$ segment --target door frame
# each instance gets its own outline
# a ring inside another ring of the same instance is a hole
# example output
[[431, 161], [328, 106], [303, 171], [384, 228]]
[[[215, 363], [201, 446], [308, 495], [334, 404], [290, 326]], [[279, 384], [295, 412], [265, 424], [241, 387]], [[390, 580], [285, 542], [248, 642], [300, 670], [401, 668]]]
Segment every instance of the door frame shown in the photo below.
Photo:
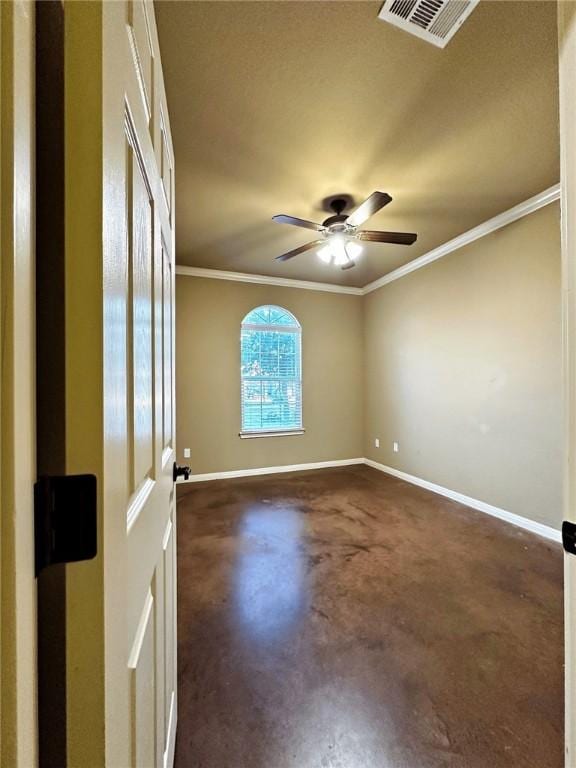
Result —
[[1, 251], [0, 293], [1, 368], [0, 391], [0, 578], [1, 600], [0, 644], [1, 701], [0, 733], [0, 764], [15, 768], [34, 768], [38, 761], [37, 738], [36, 588], [34, 570], [33, 491], [36, 474], [35, 369], [35, 271], [34, 237], [35, 176], [34, 53], [35, 5], [29, 0], [0, 2], [0, 88], [1, 102], [0, 133], [0, 174], [1, 182], [0, 229]]
[[[564, 430], [564, 519], [576, 523], [576, 219], [574, 215], [576, 199], [576, 3], [558, 0], [558, 46], [559, 68], [560, 125], [561, 187], [562, 295], [563, 343], [562, 361], [563, 365]], [[564, 552], [565, 657], [565, 768], [570, 768], [576, 758], [576, 662], [574, 655], [576, 648], [576, 608], [573, 604], [576, 597], [576, 557]]]

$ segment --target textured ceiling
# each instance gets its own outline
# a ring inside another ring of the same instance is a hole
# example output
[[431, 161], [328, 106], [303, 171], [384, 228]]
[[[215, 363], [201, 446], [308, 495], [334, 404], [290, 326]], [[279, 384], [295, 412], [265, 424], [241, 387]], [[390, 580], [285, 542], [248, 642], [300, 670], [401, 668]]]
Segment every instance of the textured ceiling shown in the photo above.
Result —
[[[189, 265], [362, 286], [504, 210], [558, 182], [558, 175], [556, 2], [483, 0], [444, 51], [376, 19], [381, 2], [298, 1], [157, 2], [156, 11], [176, 159], [176, 223], [177, 263]], [[375, 189], [391, 193], [394, 201], [364, 225], [369, 228], [418, 232], [418, 242], [410, 247], [368, 244], [357, 268], [345, 272], [321, 263], [312, 250], [286, 263], [274, 262], [274, 256], [315, 238], [313, 232], [273, 223], [270, 216], [281, 212], [321, 222], [320, 199], [334, 193], [347, 192], [360, 201]]]

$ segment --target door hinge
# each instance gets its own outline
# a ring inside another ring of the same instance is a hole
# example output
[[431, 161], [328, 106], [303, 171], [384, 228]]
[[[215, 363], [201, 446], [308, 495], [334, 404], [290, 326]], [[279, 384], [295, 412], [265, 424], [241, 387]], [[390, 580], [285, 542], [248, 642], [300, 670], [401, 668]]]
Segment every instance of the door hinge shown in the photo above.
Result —
[[571, 554], [576, 554], [576, 524], [569, 521], [564, 521], [562, 525], [562, 541], [564, 550]]
[[95, 558], [97, 551], [97, 480], [95, 475], [84, 475], [54, 476], [41, 476], [34, 487], [35, 545], [35, 572], [37, 576], [42, 569], [52, 564], [81, 561]]
[[189, 476], [191, 472], [191, 468], [188, 466], [179, 466], [175, 461], [173, 464], [173, 481], [176, 483], [179, 477], [183, 476], [185, 480], [188, 480]]

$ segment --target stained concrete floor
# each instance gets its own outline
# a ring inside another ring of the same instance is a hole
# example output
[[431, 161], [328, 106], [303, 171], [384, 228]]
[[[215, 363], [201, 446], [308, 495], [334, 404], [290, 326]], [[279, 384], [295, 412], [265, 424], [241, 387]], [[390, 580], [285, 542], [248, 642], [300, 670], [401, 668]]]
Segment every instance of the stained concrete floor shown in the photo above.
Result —
[[363, 466], [181, 485], [178, 509], [179, 715], [176, 768], [562, 768], [563, 762], [563, 679], [562, 556], [560, 546], [463, 506]]

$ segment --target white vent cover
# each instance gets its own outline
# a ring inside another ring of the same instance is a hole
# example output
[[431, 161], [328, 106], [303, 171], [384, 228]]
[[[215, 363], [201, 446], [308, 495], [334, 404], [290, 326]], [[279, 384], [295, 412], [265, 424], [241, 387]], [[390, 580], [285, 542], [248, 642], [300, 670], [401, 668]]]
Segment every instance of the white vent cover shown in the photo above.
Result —
[[478, 4], [479, 0], [386, 0], [379, 13], [379, 18], [390, 23], [443, 49], [456, 32]]

